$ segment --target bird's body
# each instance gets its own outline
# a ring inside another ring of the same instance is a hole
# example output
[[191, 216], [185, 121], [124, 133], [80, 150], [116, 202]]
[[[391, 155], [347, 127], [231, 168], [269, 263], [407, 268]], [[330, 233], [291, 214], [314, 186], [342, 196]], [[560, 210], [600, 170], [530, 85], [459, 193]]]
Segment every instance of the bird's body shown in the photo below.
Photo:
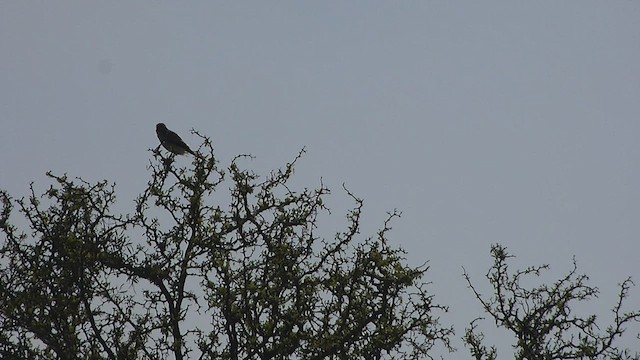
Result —
[[156, 130], [157, 136], [162, 146], [166, 149], [172, 153], [180, 155], [187, 153], [189, 153], [195, 156], [196, 155], [182, 139], [174, 132], [170, 130], [162, 123], [158, 123], [156, 126]]

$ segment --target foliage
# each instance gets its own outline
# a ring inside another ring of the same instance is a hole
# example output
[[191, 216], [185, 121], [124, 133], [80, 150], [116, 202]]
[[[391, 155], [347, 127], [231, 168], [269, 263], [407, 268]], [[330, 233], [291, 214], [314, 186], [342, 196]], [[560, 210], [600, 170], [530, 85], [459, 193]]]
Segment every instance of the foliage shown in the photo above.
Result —
[[[288, 184], [299, 156], [291, 163], [263, 178], [240, 167], [240, 155], [224, 171], [219, 168], [209, 139], [201, 136], [204, 142], [190, 167], [177, 167], [173, 156], [166, 158], [156, 149], [149, 167], [152, 176], [130, 215], [116, 215], [110, 211], [115, 202], [115, 187], [105, 181], [94, 183], [48, 173], [54, 184], [42, 195], [37, 194], [32, 184], [29, 198], [15, 200], [3, 191], [0, 224], [4, 237], [0, 243], [0, 353], [2, 359], [253, 359], [325, 359], [425, 358], [438, 341], [448, 347], [452, 329], [440, 326], [437, 315], [447, 309], [434, 303], [423, 279], [428, 267], [411, 267], [404, 264], [403, 251], [390, 247], [387, 237], [394, 211], [374, 238], [359, 239], [362, 201], [347, 191], [356, 205], [347, 215], [348, 227], [330, 240], [317, 236], [320, 213], [329, 213], [322, 200], [330, 191], [321, 184], [317, 189], [291, 190]], [[15, 205], [28, 222], [31, 232], [21, 232], [12, 222]]]
[[[534, 360], [539, 359], [638, 359], [639, 355], [614, 347], [615, 341], [623, 335], [626, 326], [631, 322], [640, 320], [640, 311], [623, 312], [622, 306], [632, 283], [630, 278], [621, 283], [617, 301], [612, 310], [614, 314], [613, 324], [609, 325], [604, 332], [600, 331], [595, 315], [583, 316], [575, 315], [572, 307], [576, 307], [576, 302], [587, 301], [597, 296], [598, 289], [587, 284], [588, 276], [577, 273], [577, 266], [575, 260], [571, 271], [551, 285], [543, 284], [530, 289], [521, 285], [533, 276], [538, 277], [543, 271], [548, 269], [548, 265], [535, 266], [511, 272], [508, 266], [508, 260], [512, 257], [503, 246], [493, 244], [491, 252], [494, 262], [486, 276], [493, 290], [493, 295], [488, 298], [483, 296], [472, 283], [469, 275], [465, 269], [464, 276], [469, 286], [486, 311], [495, 321], [498, 326], [508, 329], [516, 337], [516, 359]], [[478, 360], [485, 359], [492, 360], [497, 358], [496, 348], [483, 346], [484, 334], [477, 332], [477, 318], [465, 332], [464, 340], [474, 358]]]
[[[448, 309], [435, 303], [424, 279], [428, 266], [406, 266], [403, 251], [389, 245], [388, 235], [397, 212], [391, 212], [376, 236], [364, 239], [359, 236], [363, 201], [344, 189], [355, 205], [347, 214], [346, 230], [327, 238], [320, 229], [321, 217], [332, 215], [324, 202], [330, 191], [321, 183], [314, 189], [291, 190], [291, 179], [301, 154], [281, 169], [262, 177], [240, 167], [245, 156], [235, 157], [225, 169], [219, 168], [209, 139], [195, 132], [204, 141], [189, 167], [179, 167], [174, 156], [166, 157], [155, 148], [149, 165], [150, 179], [129, 215], [114, 214], [115, 188], [105, 180], [95, 183], [47, 173], [53, 184], [40, 196], [31, 184], [31, 195], [25, 199], [13, 199], [7, 192], [0, 192], [0, 228], [4, 237], [0, 239], [0, 359], [17, 359], [415, 359], [430, 358], [437, 344], [453, 352], [449, 342], [454, 329], [441, 326], [438, 316]], [[612, 324], [603, 329], [594, 316], [575, 316], [576, 303], [596, 298], [599, 289], [587, 285], [588, 277], [577, 273], [577, 267], [551, 285], [543, 284], [529, 288], [523, 285], [547, 269], [546, 265], [511, 271], [507, 265], [512, 256], [499, 244], [490, 250], [494, 262], [486, 276], [493, 291], [489, 298], [479, 293], [465, 270], [464, 276], [473, 293], [498, 326], [514, 333], [516, 359], [639, 359], [639, 355], [615, 347], [629, 323], [640, 320], [640, 311], [623, 312], [623, 303], [633, 282], [628, 278], [620, 286]], [[497, 360], [497, 347], [487, 346], [477, 318], [462, 336], [474, 360]], [[30, 231], [20, 231], [15, 224], [26, 221]]]

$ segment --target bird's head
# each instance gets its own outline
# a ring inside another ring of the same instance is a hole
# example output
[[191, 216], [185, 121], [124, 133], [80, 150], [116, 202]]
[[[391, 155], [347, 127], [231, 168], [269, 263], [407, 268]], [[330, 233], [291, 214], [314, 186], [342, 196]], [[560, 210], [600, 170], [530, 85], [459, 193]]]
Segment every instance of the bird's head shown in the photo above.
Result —
[[166, 131], [167, 129], [166, 125], [163, 123], [159, 123], [156, 125], [156, 129], [158, 132], [158, 130], [162, 131]]

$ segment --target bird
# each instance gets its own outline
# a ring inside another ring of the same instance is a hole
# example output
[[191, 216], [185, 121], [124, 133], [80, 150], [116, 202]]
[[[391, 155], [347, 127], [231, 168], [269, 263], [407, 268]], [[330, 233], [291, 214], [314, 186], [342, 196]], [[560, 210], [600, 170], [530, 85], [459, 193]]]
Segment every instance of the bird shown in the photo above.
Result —
[[181, 137], [174, 132], [168, 129], [164, 123], [158, 123], [156, 126], [156, 133], [159, 140], [162, 146], [170, 152], [175, 154], [182, 155], [186, 152], [196, 156], [195, 152], [191, 150], [189, 146], [181, 139]]

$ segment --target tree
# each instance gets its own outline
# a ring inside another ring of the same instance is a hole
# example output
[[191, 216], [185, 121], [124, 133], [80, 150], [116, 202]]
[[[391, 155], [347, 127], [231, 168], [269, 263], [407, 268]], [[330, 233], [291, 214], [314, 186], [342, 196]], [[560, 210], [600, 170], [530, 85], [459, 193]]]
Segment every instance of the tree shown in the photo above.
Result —
[[[4, 191], [0, 195], [3, 204], [0, 225], [4, 235], [0, 248], [0, 357], [4, 359], [290, 359], [336, 359], [425, 358], [437, 342], [448, 348], [452, 329], [440, 325], [438, 315], [447, 309], [435, 303], [423, 280], [428, 266], [412, 267], [404, 264], [403, 252], [388, 244], [389, 223], [399, 214], [393, 211], [376, 236], [360, 240], [359, 231], [362, 201], [348, 191], [356, 206], [347, 214], [348, 228], [329, 241], [317, 235], [320, 214], [330, 214], [322, 200], [330, 191], [321, 184], [318, 188], [293, 191], [288, 184], [302, 151], [293, 162], [263, 178], [239, 165], [244, 156], [236, 157], [225, 170], [220, 169], [209, 139], [195, 132], [204, 141], [190, 167], [177, 167], [173, 156], [165, 157], [156, 148], [149, 166], [151, 178], [130, 215], [113, 214], [111, 208], [115, 202], [115, 186], [105, 181], [93, 183], [47, 173], [53, 184], [40, 196], [31, 184], [31, 196], [16, 200]], [[13, 221], [15, 206], [31, 226], [28, 232], [20, 231]]]
[[[572, 309], [576, 302], [587, 301], [597, 296], [598, 289], [587, 284], [588, 278], [585, 274], [578, 274], [575, 259], [571, 271], [552, 285], [543, 284], [529, 289], [521, 285], [532, 276], [540, 276], [541, 272], [548, 269], [548, 265], [529, 267], [511, 272], [508, 266], [508, 259], [513, 258], [502, 245], [493, 245], [490, 252], [494, 262], [486, 276], [493, 291], [492, 297], [484, 297], [472, 283], [470, 276], [465, 269], [464, 276], [469, 286], [486, 311], [495, 321], [497, 326], [503, 327], [512, 332], [516, 340], [516, 359], [538, 360], [565, 359], [640, 359], [639, 353], [632, 354], [627, 350], [618, 349], [614, 344], [624, 333], [626, 324], [640, 320], [640, 310], [623, 312], [623, 301], [627, 296], [632, 283], [630, 277], [621, 283], [617, 301], [612, 309], [614, 316], [613, 323], [602, 332], [596, 321], [596, 315], [582, 316], [574, 315]], [[483, 344], [484, 336], [481, 332], [477, 332], [477, 318], [465, 332], [464, 340], [474, 358], [478, 360], [493, 360], [497, 358], [497, 352], [494, 346], [488, 348]]]

